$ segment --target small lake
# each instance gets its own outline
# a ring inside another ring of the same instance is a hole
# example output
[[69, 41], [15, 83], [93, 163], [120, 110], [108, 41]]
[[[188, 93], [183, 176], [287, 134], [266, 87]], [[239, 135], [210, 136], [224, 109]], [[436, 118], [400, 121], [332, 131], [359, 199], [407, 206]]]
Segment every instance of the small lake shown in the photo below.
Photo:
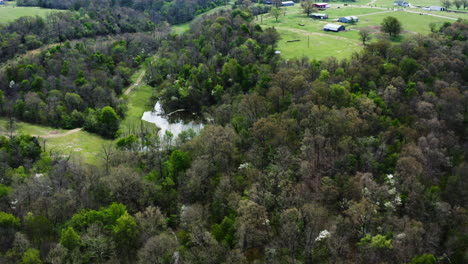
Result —
[[143, 113], [142, 120], [143, 120], [154, 124], [161, 129], [159, 132], [160, 139], [164, 136], [167, 130], [173, 134], [173, 139], [177, 138], [181, 132], [191, 129], [198, 134], [204, 126], [203, 122], [199, 122], [191, 120], [189, 122], [188, 118], [182, 118], [181, 112], [175, 113], [170, 116], [165, 115], [160, 102], [157, 102], [154, 108], [154, 111], [148, 111]]

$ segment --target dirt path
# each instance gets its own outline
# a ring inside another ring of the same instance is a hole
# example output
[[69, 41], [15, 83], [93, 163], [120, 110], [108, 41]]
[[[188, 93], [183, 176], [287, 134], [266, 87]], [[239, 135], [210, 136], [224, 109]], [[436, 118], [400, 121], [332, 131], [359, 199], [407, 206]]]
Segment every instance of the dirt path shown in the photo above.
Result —
[[146, 72], [146, 70], [143, 70], [137, 79], [135, 83], [127, 88], [127, 90], [123, 93], [126, 95], [128, 95], [133, 89], [135, 87], [139, 85], [140, 85], [141, 82]]
[[389, 10], [388, 11], [384, 11], [372, 13], [358, 15], [354, 15], [359, 17], [373, 15], [377, 14], [386, 13], [392, 12], [396, 12], [397, 11]]
[[306, 35], [313, 35], [327, 37], [333, 38], [335, 39], [344, 41], [354, 45], [360, 45], [355, 42], [347, 38], [338, 36], [334, 36], [322, 33], [312, 32], [307, 31], [293, 28], [290, 28], [276, 27], [276, 29], [284, 30], [293, 32]]
[[32, 136], [44, 138], [48, 139], [51, 138], [57, 138], [67, 136], [78, 132], [82, 130], [82, 128], [77, 128], [68, 131], [64, 133], [56, 134], [38, 135], [32, 135]]
[[427, 15], [441, 18], [453, 20], [458, 20], [458, 18], [449, 17], [445, 16], [432, 14], [428, 13], [424, 13], [415, 11], [404, 10], [404, 12], [412, 13], [417, 14]]
[[[77, 128], [68, 131], [64, 133], [57, 133], [57, 131], [52, 131], [45, 135], [30, 135], [34, 137], [39, 137], [44, 139], [57, 138], [63, 137], [82, 131], [82, 128]], [[7, 134], [9, 135], [11, 134], [4, 131], [1, 131], [0, 134], [1, 135]], [[12, 135], [16, 135], [19, 133], [13, 132]]]

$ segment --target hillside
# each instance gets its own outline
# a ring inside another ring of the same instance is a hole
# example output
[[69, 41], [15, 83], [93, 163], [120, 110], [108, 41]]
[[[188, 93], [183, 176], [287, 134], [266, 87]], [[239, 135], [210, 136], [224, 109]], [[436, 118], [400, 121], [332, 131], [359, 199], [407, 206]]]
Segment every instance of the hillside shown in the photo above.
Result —
[[[350, 6], [330, 10], [331, 19], [347, 14], [360, 14], [360, 21], [345, 32], [324, 32], [320, 21], [305, 20], [297, 6], [288, 7], [277, 22], [271, 7], [240, 0], [230, 7], [218, 7], [186, 24], [170, 28], [167, 23], [149, 24], [154, 29], [147, 32], [131, 32], [69, 40], [47, 46], [42, 44], [37, 51], [11, 60], [0, 68], [0, 147], [0, 263], [214, 263], [305, 263], [373, 263], [406, 264], [465, 263], [468, 259], [468, 165], [467, 161], [468, 107], [468, 21], [396, 11], [375, 14], [373, 8]], [[122, 14], [147, 6], [165, 16], [172, 5], [202, 8], [205, 3], [180, 0], [172, 3], [146, 0], [118, 0], [99, 4], [124, 10]], [[88, 17], [97, 8], [87, 0], [53, 1], [25, 1], [21, 4], [73, 9], [85, 12], [81, 19], [109, 26], [109, 21]], [[146, 16], [138, 19], [114, 18], [125, 23], [114, 27], [131, 28], [145, 22]], [[385, 32], [383, 20], [403, 25], [403, 30]], [[359, 39], [361, 28], [372, 29], [370, 42]], [[16, 34], [14, 23], [6, 26], [8, 37]], [[303, 36], [313, 41], [306, 46], [315, 52], [306, 53]], [[43, 31], [37, 31], [37, 38], [45, 38]], [[35, 25], [39, 20], [23, 19]], [[301, 41], [285, 42], [296, 37]]]

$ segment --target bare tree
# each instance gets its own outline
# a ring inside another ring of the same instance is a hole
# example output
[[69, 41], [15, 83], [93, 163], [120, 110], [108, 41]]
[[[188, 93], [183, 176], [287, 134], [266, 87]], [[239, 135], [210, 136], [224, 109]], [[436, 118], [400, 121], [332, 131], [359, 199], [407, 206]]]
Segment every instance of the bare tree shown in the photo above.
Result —
[[115, 147], [113, 142], [109, 142], [101, 145], [101, 149], [102, 151], [99, 156], [104, 161], [106, 170], [106, 174], [109, 174], [110, 163], [112, 158], [115, 153]]

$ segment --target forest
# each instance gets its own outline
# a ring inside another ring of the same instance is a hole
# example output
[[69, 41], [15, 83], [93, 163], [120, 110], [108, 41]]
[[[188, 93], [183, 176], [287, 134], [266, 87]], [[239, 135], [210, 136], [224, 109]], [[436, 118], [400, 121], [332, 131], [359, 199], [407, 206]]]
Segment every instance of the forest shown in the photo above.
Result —
[[[6, 118], [66, 128], [80, 127], [118, 141], [102, 146], [102, 153], [96, 156], [101, 165], [88, 165], [44, 149], [38, 138], [13, 132], [0, 138], [0, 263], [306, 263], [384, 263], [407, 264], [468, 263], [468, 141], [468, 21], [441, 24], [430, 36], [416, 35], [397, 44], [381, 39], [367, 44], [362, 52], [340, 61], [332, 57], [321, 61], [307, 58], [284, 60], [275, 52], [280, 36], [274, 28], [263, 28], [256, 24], [252, 12], [246, 8], [221, 11], [194, 22], [189, 32], [179, 35], [170, 33], [166, 25], [157, 23], [151, 33], [123, 34], [117, 39], [98, 41], [68, 41], [19, 60], [0, 71], [0, 111]], [[208, 122], [199, 135], [189, 130], [173, 141], [161, 139], [156, 131], [142, 127], [130, 135], [119, 135], [119, 121], [126, 115], [126, 102], [120, 95], [129, 82], [129, 76], [141, 65], [147, 67], [146, 82], [154, 88], [154, 96], [147, 99], [161, 102], [166, 112], [182, 109], [205, 116]], [[70, 9], [78, 13], [92, 5], [91, 1], [22, 1], [26, 4]], [[102, 1], [109, 5], [138, 11], [141, 5], [167, 5], [156, 1]]]
[[124, 33], [147, 32], [153, 31], [167, 23], [174, 24], [184, 23], [192, 20], [194, 16], [224, 3], [224, 1], [218, 0], [182, 1], [184, 0], [168, 1], [141, 0], [137, 1], [128, 0], [124, 1], [61, 1], [56, 0], [36, 1], [21, 0], [16, 2], [20, 6], [38, 6], [57, 9], [68, 9], [69, 11], [52, 13], [45, 18], [37, 17], [22, 17], [7, 25], [0, 24], [0, 63], [17, 55], [24, 53], [28, 50], [34, 50], [45, 44], [49, 44], [84, 38], [94, 38], [100, 36], [111, 36]]

